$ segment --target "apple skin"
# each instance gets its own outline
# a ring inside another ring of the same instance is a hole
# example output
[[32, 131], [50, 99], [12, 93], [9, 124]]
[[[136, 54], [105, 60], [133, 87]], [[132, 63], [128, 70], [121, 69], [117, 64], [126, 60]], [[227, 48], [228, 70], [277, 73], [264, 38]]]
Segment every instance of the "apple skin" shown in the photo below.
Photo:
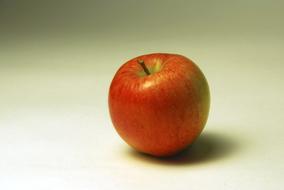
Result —
[[[175, 154], [186, 148], [189, 145], [199, 136], [205, 125], [208, 117], [210, 104], [210, 95], [207, 81], [201, 70], [189, 59], [181, 55], [164, 53], [152, 53], [154, 54], [143, 55], [130, 60], [121, 66], [115, 75], [110, 85], [108, 101], [109, 105], [109, 110], [113, 125], [122, 139], [135, 149], [141, 152], [155, 156], [170, 156]], [[143, 60], [147, 68], [153, 72], [149, 75], [146, 75], [142, 67], [138, 64], [138, 60]]]

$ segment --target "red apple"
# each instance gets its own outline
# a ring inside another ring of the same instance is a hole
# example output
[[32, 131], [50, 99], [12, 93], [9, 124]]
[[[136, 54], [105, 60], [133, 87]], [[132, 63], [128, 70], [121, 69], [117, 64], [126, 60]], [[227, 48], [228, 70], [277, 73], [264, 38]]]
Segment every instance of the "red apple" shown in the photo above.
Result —
[[114, 126], [121, 137], [132, 147], [141, 152], [156, 156], [170, 156], [182, 150], [193, 142], [199, 136], [205, 125], [208, 117], [210, 101], [209, 87], [205, 77], [199, 68], [189, 59], [181, 55], [162, 53], [155, 53], [153, 54], [143, 55], [130, 60], [120, 67], [113, 79], [109, 91], [109, 99], [108, 99], [110, 115]]

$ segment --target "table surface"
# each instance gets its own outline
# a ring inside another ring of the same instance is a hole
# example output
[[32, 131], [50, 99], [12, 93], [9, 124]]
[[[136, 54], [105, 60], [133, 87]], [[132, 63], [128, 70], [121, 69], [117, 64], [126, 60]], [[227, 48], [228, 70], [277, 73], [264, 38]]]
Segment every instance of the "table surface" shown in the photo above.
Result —
[[[189, 3], [178, 1], [174, 3], [167, 2], [161, 7], [175, 10], [175, 15], [169, 15], [161, 10], [158, 3], [154, 3], [150, 8], [146, 5], [131, 3], [127, 5], [110, 6], [106, 3], [92, 8], [101, 11], [93, 14], [95, 28], [87, 28], [91, 22], [82, 23], [83, 30], [73, 27], [73, 33], [67, 33], [69, 25], [64, 26], [62, 33], [47, 21], [43, 27], [52, 28], [46, 32], [37, 29], [42, 27], [37, 19], [32, 21], [29, 29], [17, 26], [21, 34], [4, 31], [0, 49], [0, 189], [10, 190], [23, 189], [74, 190], [81, 189], [122, 189], [245, 189], [280, 189], [284, 184], [283, 146], [284, 120], [283, 114], [284, 100], [284, 59], [283, 26], [278, 24], [284, 15], [278, 4], [265, 3], [255, 6], [244, 1], [230, 5], [223, 2], [218, 5], [208, 4], [198, 4], [191, 7]], [[109, 85], [114, 74], [121, 64], [133, 57], [152, 52], [169, 52], [183, 54], [197, 63], [206, 76], [209, 82], [212, 98], [209, 120], [201, 136], [184, 154], [168, 159], [159, 159], [137, 153], [124, 143], [114, 129], [110, 120], [107, 101]], [[131, 11], [139, 5], [140, 14]], [[27, 25], [31, 18], [26, 15]], [[128, 10], [130, 5], [130, 12], [118, 13]], [[138, 21], [140, 28], [134, 27]], [[88, 13], [82, 18], [88, 18]], [[114, 16], [107, 15], [112, 12]]]

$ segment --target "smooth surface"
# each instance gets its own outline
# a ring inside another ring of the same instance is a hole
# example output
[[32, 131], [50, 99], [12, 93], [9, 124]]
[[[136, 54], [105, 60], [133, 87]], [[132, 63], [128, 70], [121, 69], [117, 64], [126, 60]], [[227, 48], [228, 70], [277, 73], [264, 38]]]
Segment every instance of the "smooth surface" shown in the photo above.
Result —
[[[154, 53], [140, 56], [132, 59], [123, 64], [116, 73], [110, 85], [108, 101], [110, 117], [113, 125], [120, 136], [125, 142], [139, 152], [159, 157], [172, 156], [183, 150], [195, 141], [202, 131], [208, 118], [210, 103], [210, 95], [208, 83], [202, 71], [189, 59], [183, 56], [175, 54], [166, 54]], [[163, 68], [157, 73], [150, 72], [147, 76], [144, 68], [156, 68], [158, 63]], [[141, 64], [145, 67], [142, 69], [137, 60], [143, 60], [147, 66]], [[139, 72], [145, 72], [144, 76], [139, 76]]]
[[[77, 3], [36, 3], [28, 0], [25, 4], [15, 1], [3, 1], [1, 6], [0, 81], [0, 189], [11, 190], [22, 189], [51, 190], [115, 189], [119, 190], [136, 189], [193, 189], [282, 189], [284, 176], [283, 151], [284, 142], [283, 133], [284, 80], [283, 33], [283, 3], [279, 1], [215, 1], [174, 1], [146, 2], [125, 1], [120, 4], [103, 1]], [[210, 87], [212, 99], [210, 116], [206, 127], [198, 141], [184, 154], [168, 160], [161, 160], [145, 156], [132, 151], [119, 137], [112, 126], [108, 113], [107, 96], [110, 82], [119, 66], [130, 58], [152, 52], [169, 52], [183, 54], [197, 63], [207, 77]]]

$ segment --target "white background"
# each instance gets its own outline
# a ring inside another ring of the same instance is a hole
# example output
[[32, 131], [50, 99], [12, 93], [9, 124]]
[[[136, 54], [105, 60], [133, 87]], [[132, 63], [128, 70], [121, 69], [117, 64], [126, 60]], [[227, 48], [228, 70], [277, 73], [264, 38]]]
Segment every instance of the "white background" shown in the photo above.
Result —
[[[139, 2], [125, 1], [118, 3], [108, 1], [104, 2], [68, 4], [50, 4], [49, 8], [44, 5], [30, 3], [22, 4], [16, 3], [2, 6], [3, 20], [0, 49], [0, 189], [11, 190], [22, 189], [51, 190], [115, 189], [119, 190], [134, 189], [282, 189], [284, 176], [283, 151], [284, 142], [283, 137], [284, 76], [283, 39], [283, 4], [279, 1], [240, 1], [236, 2], [222, 1], [215, 2], [203, 1], [183, 1]], [[212, 98], [211, 110], [208, 122], [201, 136], [194, 145], [182, 155], [168, 159], [159, 159], [143, 155], [134, 151], [122, 141], [112, 126], [108, 112], [107, 98], [110, 82], [119, 66], [132, 57], [153, 52], [169, 52], [182, 54], [194, 60], [203, 71], [209, 82]]]

